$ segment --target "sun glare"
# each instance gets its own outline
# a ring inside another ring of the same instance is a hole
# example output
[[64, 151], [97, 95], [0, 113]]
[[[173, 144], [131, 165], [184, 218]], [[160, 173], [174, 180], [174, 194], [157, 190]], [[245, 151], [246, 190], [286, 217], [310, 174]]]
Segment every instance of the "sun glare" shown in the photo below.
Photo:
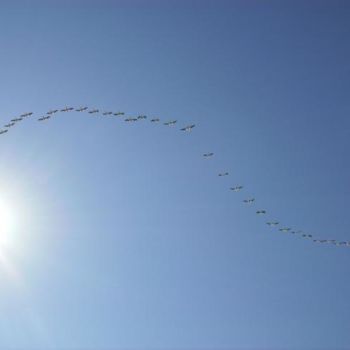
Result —
[[5, 203], [1, 198], [0, 201], [0, 246], [5, 246], [9, 244], [11, 240], [11, 237], [15, 229], [15, 220], [14, 211], [10, 204], [9, 203]]

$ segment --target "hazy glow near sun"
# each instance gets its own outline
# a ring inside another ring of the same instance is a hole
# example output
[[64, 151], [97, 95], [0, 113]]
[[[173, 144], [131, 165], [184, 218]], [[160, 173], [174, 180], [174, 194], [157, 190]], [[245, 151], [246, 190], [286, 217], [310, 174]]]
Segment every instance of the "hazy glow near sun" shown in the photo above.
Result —
[[5, 203], [4, 201], [0, 199], [0, 246], [9, 245], [7, 244], [11, 242], [11, 237], [15, 229], [16, 223], [15, 217], [13, 209], [9, 203]]

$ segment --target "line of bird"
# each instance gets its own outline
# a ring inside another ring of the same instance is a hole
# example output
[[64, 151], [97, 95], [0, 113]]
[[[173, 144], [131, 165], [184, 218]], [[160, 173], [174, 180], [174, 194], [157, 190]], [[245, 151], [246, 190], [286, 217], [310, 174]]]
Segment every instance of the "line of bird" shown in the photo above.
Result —
[[[98, 115], [124, 118], [124, 121], [130, 123], [148, 119], [147, 115], [139, 115], [135, 117], [127, 117], [124, 112], [101, 111], [98, 109], [90, 109], [85, 106], [80, 108], [67, 107], [60, 109], [49, 110], [46, 114], [39, 117], [37, 121], [42, 122], [46, 121], [53, 117], [57, 113], [61, 112], [65, 113], [74, 111], [79, 112], [86, 112], [91, 115]], [[350, 241], [341, 241], [333, 239], [320, 239], [309, 233], [289, 227], [282, 226], [279, 221], [275, 220], [266, 221], [266, 225], [272, 228], [277, 228], [279, 232], [294, 235], [318, 244], [331, 244], [337, 246], [343, 246], [350, 247]], [[27, 112], [10, 120], [0, 131], [0, 135], [5, 134], [15, 125], [25, 119], [32, 116], [34, 112]], [[229, 188], [229, 190], [236, 193], [244, 190], [244, 185], [236, 185]], [[244, 205], [252, 206], [255, 202], [255, 197], [248, 197], [243, 200]], [[179, 129], [184, 132], [191, 132], [195, 126], [195, 124], [189, 124]], [[177, 120], [171, 120], [163, 122], [163, 125], [168, 126], [173, 126], [177, 124]], [[209, 152], [202, 155], [204, 159], [210, 159], [215, 156], [213, 152]], [[256, 215], [263, 216], [267, 215], [267, 211], [263, 209], [256, 210]], [[159, 123], [162, 121], [158, 118], [149, 119], [151, 123]], [[223, 177], [229, 176], [229, 172], [222, 172], [217, 175]]]

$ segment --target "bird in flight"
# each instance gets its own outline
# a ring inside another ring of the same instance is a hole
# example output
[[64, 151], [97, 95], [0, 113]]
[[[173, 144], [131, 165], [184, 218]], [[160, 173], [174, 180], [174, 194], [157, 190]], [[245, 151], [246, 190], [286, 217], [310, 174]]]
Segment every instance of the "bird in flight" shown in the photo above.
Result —
[[21, 117], [19, 118], [15, 118], [11, 120], [11, 122], [15, 122], [22, 121], [23, 118]]
[[311, 238], [314, 237], [310, 234], [302, 234], [301, 237], [306, 238]]
[[124, 112], [117, 112], [112, 114], [115, 116], [121, 116], [125, 114]]
[[267, 222], [266, 224], [270, 226], [276, 226], [280, 223], [277, 221], [273, 221], [275, 222]]
[[264, 210], [260, 210], [256, 211], [256, 214], [261, 215], [267, 214], [266, 213], [266, 211]]
[[34, 113], [30, 112], [26, 112], [28, 113], [24, 113], [19, 116], [21, 117], [27, 117], [32, 115]]
[[104, 116], [111, 115], [112, 115], [113, 112], [104, 112], [103, 114]]
[[239, 185], [239, 186], [232, 187], [229, 189], [235, 192], [237, 192], [243, 189], [243, 186]]
[[8, 130], [6, 129], [4, 130], [0, 130], [0, 134], [3, 134], [8, 132]]
[[193, 125], [184, 126], [186, 127], [182, 128], [181, 127], [181, 131], [185, 131], [189, 132], [192, 131], [192, 130], [195, 126], [195, 124], [191, 124]]
[[100, 111], [98, 109], [94, 109], [88, 112], [88, 113], [92, 114], [97, 113]]
[[212, 157], [214, 154], [215, 153], [210, 152], [212, 153], [207, 153], [203, 154], [203, 157], [208, 158]]
[[279, 231], [286, 233], [290, 231], [292, 229], [290, 228], [280, 228]]
[[142, 119], [146, 119], [148, 117], [145, 115], [140, 115], [136, 118], [140, 120]]
[[224, 173], [219, 173], [218, 176], [220, 177], [224, 176], [228, 176], [230, 174], [227, 172], [222, 172]]
[[39, 118], [38, 117], [38, 121], [42, 121], [47, 120], [51, 118], [51, 115], [47, 115], [49, 116], [43, 116]]
[[9, 128], [13, 126], [14, 124], [15, 126], [15, 122], [13, 122], [6, 124], [5, 127]]
[[158, 122], [161, 120], [158, 118], [154, 118], [149, 121], [153, 122]]
[[[316, 239], [314, 240], [313, 241], [313, 242], [318, 243], [328, 243], [328, 240], [326, 239]], [[337, 242], [334, 244], [339, 245], [344, 245], [347, 243], [345, 242]]]
[[51, 110], [46, 113], [49, 115], [51, 115], [58, 112], [57, 108], [56, 110]]
[[135, 118], [129, 117], [130, 118], [126, 118], [125, 121], [128, 122], [134, 122], [138, 120], [139, 119]]
[[255, 198], [249, 198], [242, 201], [245, 202], [243, 203], [249, 204], [253, 203], [255, 200]]
[[72, 107], [66, 107], [62, 109], [61, 108], [61, 112], [66, 112], [74, 110], [74, 108]]
[[177, 120], [174, 120], [166, 122], [163, 124], [167, 126], [172, 126], [176, 124], [177, 122]]
[[89, 108], [87, 107], [81, 107], [75, 110], [78, 112], [81, 112], [86, 110]]
[[326, 241], [328, 242], [326, 243], [335, 244], [337, 241], [335, 239], [331, 239]]

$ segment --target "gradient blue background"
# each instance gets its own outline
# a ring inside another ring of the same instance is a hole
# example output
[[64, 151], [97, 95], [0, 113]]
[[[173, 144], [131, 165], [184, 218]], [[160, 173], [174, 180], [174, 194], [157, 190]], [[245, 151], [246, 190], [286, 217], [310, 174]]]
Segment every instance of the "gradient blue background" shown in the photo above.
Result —
[[[16, 115], [31, 110], [39, 116], [51, 108], [86, 105], [96, 108], [179, 120], [179, 127], [194, 122], [198, 127], [190, 134], [144, 121], [131, 125], [112, 118], [94, 117], [77, 113], [62, 114], [44, 125], [27, 119], [0, 139], [0, 196], [17, 204], [20, 228], [17, 234], [17, 244], [9, 254], [22, 278], [18, 285], [0, 269], [0, 349], [165, 349], [282, 349], [333, 349], [350, 347], [350, 248], [316, 244], [271, 230], [254, 212], [255, 208], [265, 208], [276, 219], [296, 229], [303, 229], [322, 238], [350, 240], [349, 228], [350, 70], [350, 4], [346, 1], [115, 2], [111, 1], [23, 2], [0, 3], [0, 120], [3, 124]], [[245, 207], [241, 200], [251, 194], [258, 199], [253, 209]], [[227, 189], [236, 183], [245, 185], [244, 193], [234, 194]], [[216, 157], [206, 162], [200, 154], [212, 151]], [[230, 171], [230, 178], [217, 178], [217, 172]]]

